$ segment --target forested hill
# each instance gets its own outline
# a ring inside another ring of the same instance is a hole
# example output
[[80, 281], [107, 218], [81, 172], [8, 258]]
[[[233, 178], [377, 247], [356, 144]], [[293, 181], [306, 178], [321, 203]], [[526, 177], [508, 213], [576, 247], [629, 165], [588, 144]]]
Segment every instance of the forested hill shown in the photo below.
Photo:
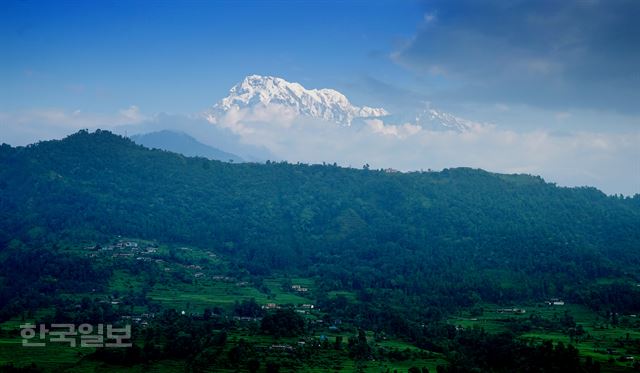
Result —
[[[255, 275], [266, 274], [272, 271], [329, 272], [349, 286], [393, 286], [411, 278], [411, 282], [440, 278], [464, 284], [463, 271], [471, 284], [491, 271], [508, 271], [522, 277], [551, 275], [558, 284], [601, 276], [621, 274], [640, 265], [640, 196], [625, 198], [606, 195], [593, 188], [560, 188], [534, 176], [494, 174], [480, 170], [462, 168], [433, 172], [400, 173], [322, 165], [278, 163], [256, 164], [231, 164], [148, 149], [106, 131], [80, 132], [59, 141], [48, 141], [17, 149], [4, 144], [0, 149], [0, 242], [4, 245], [13, 239], [34, 243], [57, 240], [92, 239], [116, 234], [196, 245], [224, 253]], [[357, 279], [349, 273], [360, 270]]]

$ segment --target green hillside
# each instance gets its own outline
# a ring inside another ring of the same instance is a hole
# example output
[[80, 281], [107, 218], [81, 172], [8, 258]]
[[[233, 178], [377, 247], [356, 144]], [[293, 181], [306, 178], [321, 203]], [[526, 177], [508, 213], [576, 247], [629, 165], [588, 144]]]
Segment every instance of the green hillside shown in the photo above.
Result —
[[[335, 369], [323, 364], [335, 359], [342, 369], [372, 371], [441, 366], [440, 371], [513, 371], [546, 359], [550, 369], [522, 371], [566, 371], [580, 365], [583, 372], [597, 371], [593, 360], [618, 370], [633, 365], [616, 358], [640, 352], [638, 324], [632, 316], [640, 312], [640, 197], [608, 196], [593, 188], [563, 188], [531, 175], [506, 175], [465, 168], [406, 173], [279, 162], [233, 164], [148, 149], [106, 131], [80, 132], [59, 141], [46, 141], [26, 147], [0, 146], [0, 316], [6, 328], [15, 318], [80, 320], [77, 308], [94, 321], [119, 320], [122, 315], [148, 312], [163, 313], [163, 322], [153, 321], [149, 327], [161, 329], [154, 337], [138, 335], [141, 347], [174, 339], [162, 329], [181, 321], [170, 310], [259, 318], [246, 328], [201, 316], [185, 327], [195, 345], [168, 357], [198, 371], [204, 366], [233, 367], [233, 360], [261, 359], [260, 372], [276, 361], [284, 371]], [[292, 359], [261, 352], [274, 341], [295, 344], [302, 338], [323, 339], [335, 344], [340, 335], [345, 348], [308, 351]], [[152, 250], [113, 255], [102, 248], [124, 242], [124, 237]], [[497, 309], [527, 307], [526, 315], [487, 316]], [[95, 302], [106, 299], [127, 299], [129, 308], [106, 308]], [[550, 313], [543, 302], [555, 297], [572, 306]], [[492, 356], [492, 347], [518, 350], [517, 359]], [[151, 353], [122, 357], [131, 364], [160, 359]], [[88, 367], [113, 358], [106, 352], [94, 352]], [[225, 333], [226, 342], [205, 337], [208, 330]], [[619, 342], [623, 344], [612, 357], [602, 350]], [[283, 307], [275, 313], [260, 308], [270, 302]], [[307, 303], [316, 305], [311, 313], [299, 308]], [[302, 329], [288, 330], [302, 316]], [[64, 308], [69, 302], [81, 304], [74, 310]], [[278, 315], [281, 311], [298, 308], [300, 312]], [[606, 325], [614, 334], [601, 332]]]

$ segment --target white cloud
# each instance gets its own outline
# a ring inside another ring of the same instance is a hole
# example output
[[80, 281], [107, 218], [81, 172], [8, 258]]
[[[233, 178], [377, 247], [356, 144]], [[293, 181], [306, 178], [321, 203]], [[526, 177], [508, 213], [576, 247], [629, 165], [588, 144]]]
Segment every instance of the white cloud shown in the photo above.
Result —
[[270, 126], [277, 126], [285, 128], [289, 128], [297, 118], [297, 113], [291, 108], [287, 106], [276, 104], [258, 105], [247, 108], [232, 107], [219, 118], [209, 114], [205, 114], [205, 118], [212, 123], [231, 130], [236, 133], [244, 135], [248, 135], [257, 131], [250, 126], [246, 126], [245, 123], [269, 123]]
[[86, 113], [80, 109], [71, 111], [60, 109], [37, 109], [19, 112], [7, 113], [0, 113], [0, 142], [5, 142], [15, 145], [24, 145], [45, 139], [60, 138], [82, 129], [111, 129], [126, 124], [140, 123], [150, 118], [141, 113], [137, 106], [132, 105], [115, 113], [100, 114], [96, 113]]
[[119, 111], [120, 116], [129, 123], [138, 123], [148, 118], [142, 114], [137, 106], [133, 105], [132, 104], [129, 108], [125, 109]]
[[424, 22], [428, 24], [433, 22], [437, 20], [437, 16], [435, 12], [428, 12], [424, 14]]
[[369, 128], [372, 132], [390, 136], [394, 136], [400, 138], [405, 138], [416, 134], [422, 130], [422, 127], [414, 124], [407, 123], [400, 125], [391, 125], [385, 124], [382, 120], [378, 119], [370, 119], [365, 121], [365, 123]]
[[226, 126], [236, 132], [245, 143], [265, 146], [276, 158], [309, 163], [334, 162], [347, 166], [359, 167], [366, 163], [375, 168], [394, 168], [406, 171], [424, 169], [440, 169], [450, 167], [474, 167], [496, 172], [513, 173], [526, 173], [541, 175], [550, 181], [567, 186], [595, 186], [609, 193], [620, 193], [631, 194], [640, 192], [640, 174], [637, 161], [640, 157], [640, 131], [631, 131], [623, 133], [611, 133], [580, 131], [559, 134], [543, 129], [517, 131], [492, 125], [475, 125], [465, 132], [430, 130], [410, 123], [400, 124], [388, 124], [379, 119], [366, 120], [362, 124], [346, 128], [322, 121], [280, 116], [275, 110], [270, 116], [251, 117], [257, 121], [246, 120], [249, 116], [242, 116], [242, 121], [235, 123], [227, 122]]
[[562, 111], [561, 112], [557, 112], [554, 116], [557, 121], [562, 121], [571, 117], [572, 116], [570, 112], [566, 111]]
[[272, 106], [251, 110], [233, 110], [214, 124], [200, 117], [170, 116], [159, 115], [151, 117], [143, 115], [137, 107], [132, 106], [112, 114], [94, 114], [81, 111], [47, 110], [35, 110], [19, 113], [0, 113], [0, 142], [22, 145], [44, 139], [59, 138], [83, 128], [111, 129], [121, 133], [147, 132], [168, 129], [184, 131], [209, 144], [250, 159], [270, 159], [309, 163], [336, 162], [341, 165], [359, 167], [367, 163], [373, 168], [396, 168], [404, 171], [456, 167], [474, 167], [496, 172], [513, 173], [528, 173], [543, 176], [546, 180], [567, 186], [588, 185], [597, 187], [608, 193], [640, 194], [640, 129], [634, 126], [619, 132], [579, 131], [563, 131], [535, 128], [524, 130], [507, 129], [501, 126], [481, 124], [472, 126], [465, 132], [426, 129], [411, 123], [394, 124], [375, 119], [355, 123], [350, 127], [343, 127], [320, 120], [297, 117], [285, 107]]
[[507, 105], [503, 103], [496, 103], [494, 106], [496, 110], [501, 112], [505, 112], [510, 110], [510, 107]]

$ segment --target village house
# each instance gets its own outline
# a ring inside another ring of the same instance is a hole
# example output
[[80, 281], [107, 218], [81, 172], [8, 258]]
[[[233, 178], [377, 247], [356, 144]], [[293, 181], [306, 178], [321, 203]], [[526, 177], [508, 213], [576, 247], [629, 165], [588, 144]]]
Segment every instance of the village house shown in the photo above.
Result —
[[293, 347], [289, 345], [282, 344], [278, 345], [276, 344], [272, 344], [270, 348], [273, 350], [290, 351], [294, 350], [293, 349]]
[[263, 318], [259, 317], [255, 317], [239, 316], [234, 316], [233, 319], [237, 321], [246, 322], [256, 322], [261, 320]]
[[123, 257], [133, 257], [133, 254], [131, 253], [117, 253], [112, 255], [112, 258]]
[[503, 313], [518, 314], [522, 314], [526, 313], [526, 311], [525, 309], [515, 308], [504, 308], [500, 309], [497, 309], [497, 313]]
[[562, 300], [558, 298], [552, 298], [545, 303], [549, 306], [564, 306], [565, 304], [566, 303]]
[[215, 280], [227, 282], [231, 282], [233, 279], [231, 277], [219, 275], [214, 275], [216, 276], [212, 276], [212, 279]]
[[273, 303], [268, 303], [261, 308], [266, 309], [276, 309], [278, 308], [277, 304]]
[[291, 289], [297, 292], [308, 292], [309, 289], [300, 285], [293, 285], [292, 284]]

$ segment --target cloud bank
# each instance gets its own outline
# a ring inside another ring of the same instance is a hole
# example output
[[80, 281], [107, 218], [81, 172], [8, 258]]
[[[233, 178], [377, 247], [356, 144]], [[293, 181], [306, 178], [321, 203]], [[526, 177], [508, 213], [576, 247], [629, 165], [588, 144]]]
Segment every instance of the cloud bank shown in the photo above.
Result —
[[0, 112], [0, 141], [14, 145], [26, 145], [40, 140], [51, 139], [58, 139], [81, 129], [112, 129], [122, 125], [141, 123], [151, 118], [143, 114], [137, 106], [132, 105], [127, 108], [111, 113], [102, 114], [94, 113], [86, 113], [80, 110], [71, 111], [60, 109], [37, 109], [19, 112]]
[[350, 127], [341, 127], [323, 121], [284, 115], [275, 107], [271, 112], [254, 112], [250, 108], [230, 113], [212, 126], [223, 126], [239, 135], [244, 143], [265, 147], [278, 159], [310, 163], [335, 162], [343, 166], [360, 167], [367, 163], [374, 168], [393, 168], [405, 171], [454, 167], [474, 167], [496, 172], [536, 174], [564, 186], [595, 186], [608, 193], [621, 193], [629, 195], [640, 192], [640, 131], [617, 133], [588, 131], [558, 132], [540, 129], [525, 131], [516, 131], [487, 124], [476, 124], [464, 132], [428, 129], [412, 123], [390, 124], [377, 119], [363, 121]]
[[27, 112], [19, 114], [0, 113], [0, 142], [22, 145], [44, 139], [60, 138], [82, 128], [97, 129], [109, 129], [117, 133], [130, 135], [167, 129], [186, 132], [204, 143], [253, 161], [276, 160], [310, 163], [330, 163], [359, 168], [368, 163], [373, 168], [393, 168], [404, 171], [465, 167], [481, 168], [492, 172], [535, 174], [564, 186], [594, 186], [609, 194], [618, 193], [630, 195], [640, 192], [640, 130], [630, 129], [622, 132], [576, 131], [559, 132], [545, 129], [515, 130], [488, 124], [475, 124], [463, 132], [422, 127], [413, 123], [387, 123], [379, 119], [363, 120], [346, 127], [294, 115], [285, 108], [277, 106], [232, 110], [215, 123], [208, 122], [204, 115], [190, 116], [161, 114], [152, 116], [142, 114], [135, 106], [107, 115], [56, 110]]
[[459, 99], [464, 98], [471, 101], [508, 102], [525, 104], [548, 108], [584, 108], [636, 113], [640, 112], [640, 32], [640, 2], [633, 0], [613, 0], [523, 1], [428, 0], [424, 2], [425, 19], [414, 36], [392, 54], [393, 60], [413, 71], [426, 76], [437, 76], [449, 82], [449, 93]]

